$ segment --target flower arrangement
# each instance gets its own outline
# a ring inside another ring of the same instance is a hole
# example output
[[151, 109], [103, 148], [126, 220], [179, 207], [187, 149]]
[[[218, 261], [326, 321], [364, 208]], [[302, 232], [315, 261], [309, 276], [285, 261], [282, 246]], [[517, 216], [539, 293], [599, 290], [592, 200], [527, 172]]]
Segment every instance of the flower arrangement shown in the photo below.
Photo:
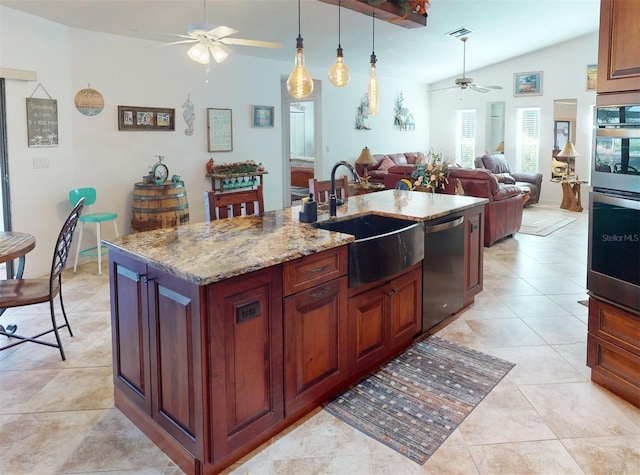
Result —
[[444, 190], [448, 183], [449, 167], [448, 163], [443, 158], [443, 152], [438, 152], [430, 151], [427, 156], [425, 161], [417, 165], [411, 175], [414, 180], [414, 186], [430, 188], [434, 192], [438, 189]]

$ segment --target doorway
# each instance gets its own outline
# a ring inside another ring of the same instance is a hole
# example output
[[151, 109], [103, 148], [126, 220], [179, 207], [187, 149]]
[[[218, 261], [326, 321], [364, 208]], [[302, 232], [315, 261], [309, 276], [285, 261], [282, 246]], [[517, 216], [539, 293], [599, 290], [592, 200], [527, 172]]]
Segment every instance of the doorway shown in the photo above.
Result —
[[[4, 78], [0, 78], [0, 178], [0, 206], [2, 210], [2, 220], [0, 223], [0, 231], [11, 231], [10, 195], [9, 192], [9, 174], [7, 144], [6, 117], [6, 87]], [[13, 263], [10, 261], [0, 265], [0, 278], [6, 278], [6, 275], [14, 275]]]
[[321, 117], [321, 82], [314, 80], [314, 91], [310, 96], [302, 100], [295, 99], [289, 95], [286, 89], [286, 78], [283, 78], [281, 85], [282, 98], [283, 162], [283, 185], [284, 193], [283, 206], [287, 207], [298, 202], [309, 193], [308, 179], [318, 176], [321, 165], [321, 135], [320, 131]]

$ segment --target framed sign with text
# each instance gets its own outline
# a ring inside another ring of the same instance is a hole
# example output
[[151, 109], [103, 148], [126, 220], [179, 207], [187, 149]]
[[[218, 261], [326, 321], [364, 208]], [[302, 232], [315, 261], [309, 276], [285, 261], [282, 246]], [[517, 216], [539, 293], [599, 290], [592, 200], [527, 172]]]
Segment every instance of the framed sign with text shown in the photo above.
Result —
[[28, 142], [28, 147], [51, 147], [58, 146], [58, 123], [57, 100], [53, 99], [31, 98], [26, 98], [27, 118]]
[[233, 151], [232, 122], [232, 109], [207, 108], [207, 115], [208, 139], [208, 152], [216, 152]]

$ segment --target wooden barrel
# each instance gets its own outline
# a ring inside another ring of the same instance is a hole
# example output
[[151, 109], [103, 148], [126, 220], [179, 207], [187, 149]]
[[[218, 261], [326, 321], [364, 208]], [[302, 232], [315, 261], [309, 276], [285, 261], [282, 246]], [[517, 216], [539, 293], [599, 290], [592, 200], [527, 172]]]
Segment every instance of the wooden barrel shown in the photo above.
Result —
[[189, 214], [186, 190], [183, 182], [167, 182], [161, 185], [141, 183], [135, 183], [133, 192], [131, 226], [132, 232], [138, 232], [178, 226], [189, 222]]

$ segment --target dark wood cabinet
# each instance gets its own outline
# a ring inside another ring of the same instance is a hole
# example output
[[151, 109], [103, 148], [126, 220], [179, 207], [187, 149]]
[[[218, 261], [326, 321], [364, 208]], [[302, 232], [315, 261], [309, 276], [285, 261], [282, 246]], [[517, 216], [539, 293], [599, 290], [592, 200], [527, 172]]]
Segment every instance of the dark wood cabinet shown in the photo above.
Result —
[[483, 288], [483, 253], [484, 249], [483, 242], [484, 228], [483, 230], [484, 216], [484, 207], [477, 207], [465, 213], [465, 253], [464, 251], [465, 278], [463, 304], [465, 307], [473, 303], [475, 295], [481, 292]]
[[347, 378], [347, 248], [345, 246], [300, 258], [283, 264], [284, 309], [285, 399], [285, 417], [291, 417], [315, 407], [332, 395], [335, 391]]
[[200, 287], [163, 272], [123, 255], [110, 251], [110, 264], [112, 315], [112, 336], [116, 405], [128, 415], [127, 409], [131, 403], [136, 406], [179, 444], [184, 457], [191, 463], [203, 453], [203, 417], [201, 352], [200, 337]]
[[352, 296], [348, 303], [349, 326], [348, 349], [349, 371], [352, 376], [365, 374], [411, 343], [421, 329], [422, 305], [422, 262], [404, 273], [382, 284]]
[[608, 389], [640, 408], [640, 346], [637, 339], [640, 334], [640, 313], [591, 297], [589, 301], [589, 313], [587, 351], [587, 365], [592, 369], [591, 374], [592, 381]]
[[599, 46], [597, 84], [597, 94], [619, 92], [640, 91], [640, 40], [640, 2], [636, 0], [601, 0], [600, 15]]
[[275, 266], [210, 285], [207, 289], [208, 355], [207, 359], [210, 367], [208, 395], [211, 414], [208, 419], [211, 435], [211, 462], [216, 462], [234, 451], [242, 448], [279, 423], [284, 417], [283, 383], [282, 278], [281, 266]]

